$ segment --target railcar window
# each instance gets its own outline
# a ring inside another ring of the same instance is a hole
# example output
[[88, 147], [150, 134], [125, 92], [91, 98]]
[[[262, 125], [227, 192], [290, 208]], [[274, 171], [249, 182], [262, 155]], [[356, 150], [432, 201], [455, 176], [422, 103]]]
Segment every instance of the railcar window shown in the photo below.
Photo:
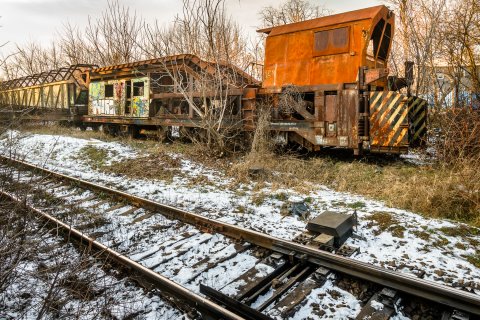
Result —
[[127, 80], [126, 83], [126, 98], [129, 99], [131, 98], [131, 80]]
[[328, 49], [329, 31], [322, 31], [315, 33], [315, 51], [319, 52], [320, 51], [325, 51]]
[[314, 56], [335, 54], [346, 53], [349, 51], [349, 27], [343, 27], [329, 30], [316, 32], [314, 35]]
[[75, 103], [78, 104], [88, 104], [88, 91], [84, 90], [82, 90], [79, 94]]
[[133, 85], [133, 95], [136, 96], [143, 96], [144, 94], [144, 82], [134, 82]]
[[106, 84], [105, 87], [105, 98], [113, 98], [114, 95], [113, 84]]

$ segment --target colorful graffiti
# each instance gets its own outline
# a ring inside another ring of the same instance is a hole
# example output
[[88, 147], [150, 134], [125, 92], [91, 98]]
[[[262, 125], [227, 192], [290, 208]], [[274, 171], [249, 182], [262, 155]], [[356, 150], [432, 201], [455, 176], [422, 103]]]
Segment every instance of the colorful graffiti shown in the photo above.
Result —
[[137, 117], [149, 117], [149, 83], [149, 77], [142, 77], [138, 78], [132, 80], [133, 85], [131, 86], [133, 87], [135, 83], [143, 82], [143, 95], [137, 96], [133, 96], [132, 103], [132, 116]]
[[121, 115], [124, 114], [125, 95], [125, 91], [124, 88], [125, 84], [123, 81], [119, 81], [115, 83], [114, 84], [114, 100], [115, 110], [117, 115]]
[[[132, 108], [131, 113], [125, 115], [125, 105], [127, 101], [126, 94], [126, 84], [125, 80], [114, 80], [95, 82], [90, 83], [89, 92], [89, 115], [120, 115], [138, 117], [148, 117], [149, 113], [149, 78], [147, 77], [140, 78], [132, 79], [132, 83], [138, 83], [142, 82], [143, 87], [140, 95], [134, 97], [133, 89], [131, 93], [131, 104]], [[105, 85], [113, 85], [113, 97], [105, 98]]]
[[89, 88], [89, 96], [88, 113], [93, 115], [98, 114], [102, 114], [103, 108], [102, 109], [101, 99], [103, 99], [105, 95], [105, 91], [104, 84], [99, 82], [91, 82]]
[[133, 98], [132, 107], [132, 115], [136, 117], [147, 117], [148, 115], [148, 102], [146, 98], [138, 96]]

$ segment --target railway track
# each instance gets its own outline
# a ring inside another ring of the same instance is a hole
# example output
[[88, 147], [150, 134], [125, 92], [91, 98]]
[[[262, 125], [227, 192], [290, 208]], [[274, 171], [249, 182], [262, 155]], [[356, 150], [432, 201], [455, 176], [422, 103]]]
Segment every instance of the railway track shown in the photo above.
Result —
[[[137, 274], [141, 281], [157, 287], [191, 309], [199, 312], [207, 318], [242, 319], [301, 318], [306, 311], [316, 313], [319, 318], [329, 310], [334, 313], [341, 309], [353, 308], [352, 314], [361, 319], [387, 319], [401, 311], [408, 314], [418, 312], [405, 307], [412, 301], [421, 301], [423, 311], [428, 310], [430, 318], [459, 319], [477, 319], [480, 314], [480, 296], [406, 274], [385, 269], [344, 256], [316, 249], [309, 246], [277, 238], [162, 204], [117, 190], [53, 172], [25, 162], [1, 157], [4, 178], [16, 176], [11, 185], [24, 183], [34, 187], [36, 194], [28, 198], [27, 206], [68, 234], [111, 257]], [[340, 296], [337, 303], [323, 304], [321, 297]], [[17, 201], [12, 194], [13, 190], [2, 191]], [[365, 287], [360, 293], [351, 288]]]

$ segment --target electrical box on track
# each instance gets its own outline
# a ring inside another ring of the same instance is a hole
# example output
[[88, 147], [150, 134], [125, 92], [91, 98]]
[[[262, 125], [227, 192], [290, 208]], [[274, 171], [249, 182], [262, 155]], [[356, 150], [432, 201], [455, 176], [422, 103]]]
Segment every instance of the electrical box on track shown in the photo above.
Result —
[[326, 211], [321, 214], [308, 222], [307, 226], [307, 230], [313, 233], [320, 234], [317, 238], [327, 239], [331, 243], [333, 239], [333, 245], [338, 248], [352, 235], [353, 231], [353, 227], [355, 223], [354, 218], [350, 215], [334, 212]]

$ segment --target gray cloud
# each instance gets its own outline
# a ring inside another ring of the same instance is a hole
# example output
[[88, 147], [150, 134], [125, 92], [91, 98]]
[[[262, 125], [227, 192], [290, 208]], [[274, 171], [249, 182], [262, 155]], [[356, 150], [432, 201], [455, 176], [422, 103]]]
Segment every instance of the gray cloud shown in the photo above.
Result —
[[[0, 44], [7, 41], [21, 43], [30, 40], [36, 40], [42, 43], [49, 43], [54, 39], [56, 32], [62, 29], [63, 23], [68, 22], [81, 26], [85, 25], [89, 16], [96, 17], [100, 16], [101, 12], [107, 5], [107, 0], [0, 0]], [[128, 6], [149, 21], [156, 19], [167, 25], [181, 9], [181, 0], [120, 0], [121, 3]], [[245, 31], [252, 35], [259, 24], [258, 13], [263, 7], [278, 4], [279, 0], [226, 0], [227, 7], [232, 17], [237, 20]], [[316, 2], [336, 12], [347, 11], [380, 4], [381, 0], [358, 0], [354, 1], [326, 0]], [[11, 48], [2, 48], [1, 51], [11, 50]]]

